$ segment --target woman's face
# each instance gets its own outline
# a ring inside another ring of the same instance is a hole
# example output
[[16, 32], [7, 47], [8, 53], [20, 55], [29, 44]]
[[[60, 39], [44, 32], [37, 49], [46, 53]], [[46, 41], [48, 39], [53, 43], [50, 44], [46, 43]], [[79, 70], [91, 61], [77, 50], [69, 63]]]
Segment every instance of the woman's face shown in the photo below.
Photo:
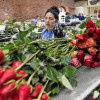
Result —
[[50, 28], [53, 26], [51, 25], [58, 22], [59, 21], [55, 19], [53, 14], [49, 12], [45, 15], [45, 22], [46, 28], [50, 30]]

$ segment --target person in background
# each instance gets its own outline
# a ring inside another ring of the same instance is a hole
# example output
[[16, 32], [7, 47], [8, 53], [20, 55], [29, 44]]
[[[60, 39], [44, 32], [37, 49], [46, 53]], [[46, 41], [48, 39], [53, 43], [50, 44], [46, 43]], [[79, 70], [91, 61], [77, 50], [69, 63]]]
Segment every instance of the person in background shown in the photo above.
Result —
[[85, 16], [84, 18], [83, 13], [79, 13], [79, 16], [75, 16], [80, 19], [78, 20], [82, 20], [81, 21], [85, 19]]
[[99, 13], [98, 18], [100, 21], [100, 15]]
[[[45, 30], [44, 28], [41, 34], [41, 39], [44, 39], [55, 38], [55, 34], [53, 32], [52, 26], [53, 24], [58, 23], [59, 18], [58, 14], [59, 16], [59, 10], [56, 6], [52, 6], [51, 8], [47, 10], [44, 17], [46, 28]], [[67, 36], [66, 35], [65, 33], [63, 37]], [[57, 25], [59, 24], [55, 24]]]
[[66, 14], [65, 21], [67, 25], [70, 21], [71, 17], [70, 17], [68, 12], [66, 12], [65, 16]]
[[39, 20], [39, 16], [36, 16], [36, 19], [34, 21], [34, 26], [36, 26], [36, 24], [37, 24]]

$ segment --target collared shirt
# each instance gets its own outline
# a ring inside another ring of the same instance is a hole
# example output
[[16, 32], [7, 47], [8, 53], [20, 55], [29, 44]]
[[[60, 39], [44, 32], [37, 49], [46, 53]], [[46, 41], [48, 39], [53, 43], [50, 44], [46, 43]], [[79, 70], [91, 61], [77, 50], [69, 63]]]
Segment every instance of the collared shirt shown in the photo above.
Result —
[[78, 20], [84, 20], [84, 16], [77, 16], [76, 17], [80, 19]]
[[[47, 39], [54, 38], [54, 35], [52, 30], [48, 31], [47, 29], [44, 29], [41, 34], [41, 39]], [[66, 33], [64, 33], [64, 39], [66, 37]], [[49, 42], [49, 41], [48, 40], [48, 42]]]
[[52, 38], [53, 34], [53, 31], [52, 30], [48, 31], [47, 29], [44, 29], [41, 34], [41, 39], [47, 39]]
[[71, 17], [65, 17], [65, 22], [70, 22]]
[[34, 20], [34, 26], [36, 26], [37, 22], [37, 20], [38, 19]]

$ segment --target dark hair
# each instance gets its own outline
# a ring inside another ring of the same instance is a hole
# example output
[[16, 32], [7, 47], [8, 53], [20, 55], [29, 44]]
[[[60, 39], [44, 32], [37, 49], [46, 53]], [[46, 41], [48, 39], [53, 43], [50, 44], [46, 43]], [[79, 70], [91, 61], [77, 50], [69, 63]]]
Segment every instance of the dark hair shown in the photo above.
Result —
[[67, 13], [66, 11], [66, 15], [69, 15], [68, 11]]
[[58, 14], [59, 16], [59, 10], [56, 6], [52, 6], [51, 8], [46, 11], [45, 15], [50, 12], [54, 15], [55, 19], [57, 19], [58, 21], [59, 17]]
[[39, 17], [37, 14], [36, 19]]

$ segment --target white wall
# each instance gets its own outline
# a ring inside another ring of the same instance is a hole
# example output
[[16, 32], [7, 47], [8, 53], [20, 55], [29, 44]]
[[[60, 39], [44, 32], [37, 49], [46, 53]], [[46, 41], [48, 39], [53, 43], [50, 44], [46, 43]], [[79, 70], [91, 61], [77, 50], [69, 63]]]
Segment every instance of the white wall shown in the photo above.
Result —
[[76, 7], [75, 10], [75, 14], [78, 15], [79, 13], [83, 13], [84, 16], [87, 16], [89, 12], [89, 9], [85, 7]]

